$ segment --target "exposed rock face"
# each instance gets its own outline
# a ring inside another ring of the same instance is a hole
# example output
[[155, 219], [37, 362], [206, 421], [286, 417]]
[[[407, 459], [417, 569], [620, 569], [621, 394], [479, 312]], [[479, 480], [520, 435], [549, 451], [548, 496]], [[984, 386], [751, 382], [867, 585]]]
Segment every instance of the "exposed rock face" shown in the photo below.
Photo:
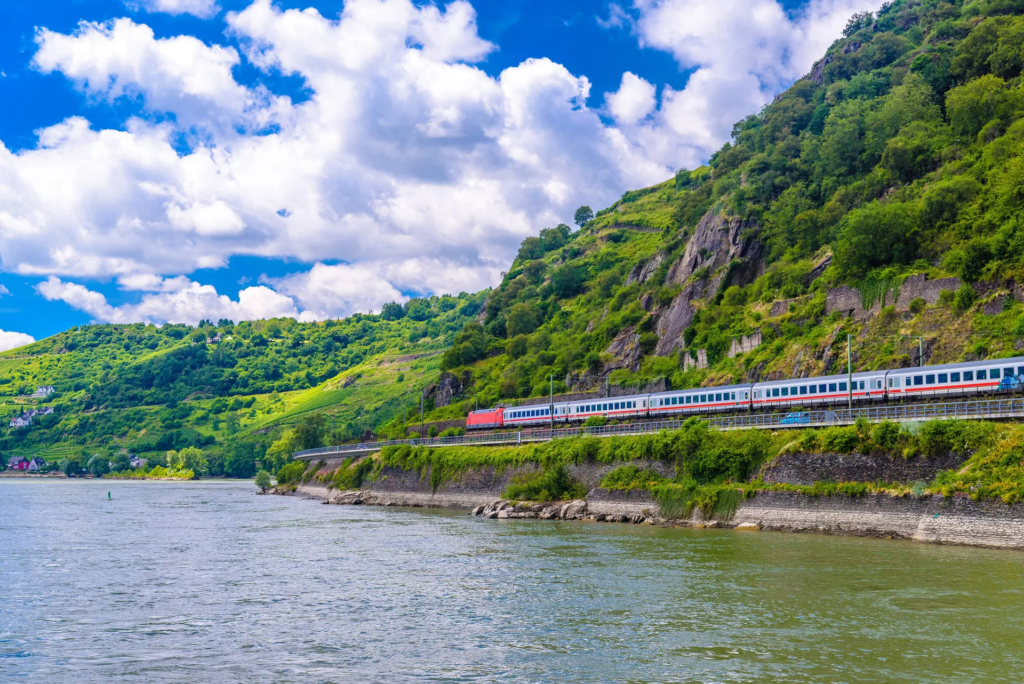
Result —
[[628, 276], [625, 285], [629, 285], [635, 282], [643, 283], [650, 279], [666, 257], [663, 252], [659, 252], [648, 260], [637, 263]]
[[[755, 238], [742, 238], [743, 233], [756, 231], [757, 224], [709, 211], [700, 221], [682, 256], [670, 268], [666, 279], [668, 283], [687, 283], [665, 312], [660, 314], [656, 330], [659, 337], [656, 354], [665, 355], [682, 346], [682, 333], [691, 323], [695, 310], [693, 301], [713, 297], [728, 279], [740, 286], [750, 283], [765, 271], [761, 258], [764, 246]], [[693, 275], [701, 270], [707, 273], [704, 277], [688, 282]]]
[[961, 287], [962, 281], [956, 277], [928, 280], [924, 274], [908, 276], [900, 287], [898, 299], [893, 299], [893, 291], [887, 291], [882, 298], [869, 309], [863, 308], [863, 299], [859, 290], [848, 285], [829, 290], [826, 299], [826, 315], [836, 311], [845, 316], [851, 316], [856, 320], [864, 320], [879, 313], [883, 307], [892, 305], [899, 311], [909, 310], [911, 301], [918, 298], [924, 299], [928, 304], [933, 305], [939, 301], [940, 293], [944, 290], [956, 291]]
[[642, 353], [639, 342], [640, 336], [633, 327], [627, 327], [618, 334], [605, 351], [615, 357], [614, 361], [605, 365], [605, 373], [621, 368], [625, 368], [635, 372], [639, 370]]
[[815, 280], [821, 276], [831, 263], [833, 259], [833, 255], [830, 251], [814, 265], [807, 277], [806, 284], [809, 285]]
[[434, 398], [434, 405], [437, 407], [444, 407], [450, 405], [453, 398], [461, 393], [463, 388], [463, 382], [459, 380], [456, 376], [448, 372], [443, 372], [436, 383], [429, 384], [423, 391], [423, 398], [425, 402], [432, 397]]
[[823, 72], [825, 67], [833, 61], [833, 57], [831, 55], [827, 55], [824, 59], [818, 62], [813, 66], [811, 74], [807, 78], [817, 84], [822, 85], [824, 81]]

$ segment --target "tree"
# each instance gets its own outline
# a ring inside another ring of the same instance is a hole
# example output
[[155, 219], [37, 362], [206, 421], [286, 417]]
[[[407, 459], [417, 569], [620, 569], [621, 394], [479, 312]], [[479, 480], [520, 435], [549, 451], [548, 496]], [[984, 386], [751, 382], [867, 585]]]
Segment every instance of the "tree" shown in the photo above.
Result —
[[100, 454], [94, 454], [89, 460], [87, 464], [88, 470], [96, 477], [101, 477], [110, 472], [109, 459], [107, 456]]
[[392, 301], [383, 305], [380, 315], [382, 319], [390, 321], [399, 320], [405, 316], [405, 310], [402, 305]]
[[64, 474], [68, 477], [72, 477], [79, 471], [80, 467], [79, 462], [75, 460], [66, 458], [59, 461], [59, 466]]
[[237, 414], [233, 413], [229, 413], [226, 420], [226, 429], [228, 434], [231, 435], [237, 433], [240, 428], [240, 422]]
[[240, 478], [245, 478], [252, 477], [256, 470], [255, 466], [256, 456], [256, 444], [249, 442], [241, 442], [233, 445], [225, 461], [224, 466], [225, 473], [231, 477]]
[[296, 446], [301, 450], [315, 449], [323, 446], [324, 439], [326, 431], [326, 419], [324, 415], [320, 413], [314, 414], [307, 414], [299, 425], [295, 429]]
[[554, 271], [551, 277], [551, 284], [555, 294], [561, 298], [565, 298], [573, 296], [583, 291], [587, 273], [584, 267], [580, 265], [571, 263], [565, 264]]
[[949, 91], [946, 98], [947, 112], [952, 130], [959, 135], [971, 138], [977, 135], [988, 122], [996, 118], [1009, 117], [1012, 111], [1016, 109], [1020, 102], [1019, 89], [1007, 89], [1005, 81], [990, 73]]
[[255, 485], [264, 493], [271, 487], [271, 479], [269, 473], [262, 469], [256, 473], [255, 480]]
[[849, 37], [861, 29], [871, 26], [873, 19], [873, 15], [870, 11], [866, 11], [853, 14], [848, 21], [843, 31], [843, 37]]
[[594, 213], [590, 207], [586, 205], [582, 205], [576, 210], [574, 216], [574, 221], [581, 229], [585, 224], [594, 219]]
[[836, 261], [839, 271], [849, 277], [856, 278], [863, 277], [872, 269], [884, 266], [909, 263], [917, 253], [919, 233], [916, 211], [913, 205], [896, 202], [882, 203], [874, 202], [849, 213], [835, 247]]
[[538, 317], [533, 307], [527, 303], [520, 302], [512, 306], [509, 311], [506, 318], [506, 328], [509, 338], [522, 334], [528, 334], [534, 331], [539, 324]]

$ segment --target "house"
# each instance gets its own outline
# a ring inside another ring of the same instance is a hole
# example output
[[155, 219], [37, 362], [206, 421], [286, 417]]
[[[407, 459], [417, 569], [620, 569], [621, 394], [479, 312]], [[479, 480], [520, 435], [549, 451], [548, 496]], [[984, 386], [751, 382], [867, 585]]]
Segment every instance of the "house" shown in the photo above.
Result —
[[47, 407], [39, 409], [31, 409], [25, 412], [20, 416], [11, 419], [10, 426], [14, 428], [26, 427], [31, 424], [33, 417], [40, 415], [49, 415], [54, 413], [53, 407]]
[[143, 458], [133, 455], [130, 460], [129, 463], [132, 468], [145, 468], [148, 462], [148, 459]]
[[32, 471], [38, 471], [42, 469], [46, 464], [45, 460], [41, 457], [36, 456], [32, 458], [28, 463], [27, 470], [31, 472]]
[[10, 470], [24, 471], [29, 469], [29, 460], [23, 457], [11, 457], [8, 462], [7, 468]]
[[33, 398], [44, 398], [55, 392], [55, 387], [48, 385], [38, 386], [35, 391], [31, 396]]

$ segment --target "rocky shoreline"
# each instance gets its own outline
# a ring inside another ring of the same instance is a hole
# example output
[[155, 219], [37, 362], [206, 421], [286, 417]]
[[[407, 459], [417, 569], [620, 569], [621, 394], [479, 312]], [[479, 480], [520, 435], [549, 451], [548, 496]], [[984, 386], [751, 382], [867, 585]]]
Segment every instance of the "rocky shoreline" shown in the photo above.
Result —
[[[544, 503], [510, 501], [500, 496], [511, 479], [525, 469], [496, 472], [487, 468], [467, 473], [456, 482], [447, 482], [433, 489], [428, 475], [389, 468], [384, 469], [383, 477], [358, 490], [337, 491], [313, 480], [279, 493], [315, 498], [326, 504], [440, 508], [462, 510], [483, 519], [506, 520], [518, 519], [567, 520], [791, 532], [904, 539], [922, 542], [1024, 550], [1024, 505], [1008, 506], [998, 501], [975, 501], [965, 496], [894, 496], [886, 494], [808, 496], [797, 492], [762, 491], [741, 503], [729, 518], [704, 518], [699, 508], [686, 519], [663, 518], [657, 503], [646, 490], [605, 490], [597, 485], [608, 466], [587, 464], [571, 468], [571, 476], [590, 487], [585, 499]], [[335, 467], [327, 462], [324, 469]]]

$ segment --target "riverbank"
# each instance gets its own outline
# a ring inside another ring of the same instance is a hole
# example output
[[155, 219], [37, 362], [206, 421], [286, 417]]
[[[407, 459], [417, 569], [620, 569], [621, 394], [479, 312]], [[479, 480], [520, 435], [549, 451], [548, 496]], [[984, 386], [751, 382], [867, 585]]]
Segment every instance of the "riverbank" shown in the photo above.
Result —
[[[905, 539], [921, 542], [1024, 550], [1024, 506], [993, 500], [974, 500], [964, 495], [866, 493], [856, 496], [833, 494], [815, 496], [793, 491], [754, 490], [733, 507], [716, 513], [694, 505], [687, 516], [667, 516], [651, 491], [602, 489], [599, 482], [619, 464], [588, 463], [568, 467], [569, 477], [588, 488], [585, 496], [577, 500], [540, 503], [509, 501], [502, 496], [510, 484], [539, 470], [533, 463], [515, 468], [476, 467], [438, 485], [428, 472], [383, 466], [374, 480], [359, 488], [338, 490], [312, 476], [307, 482], [280, 487], [277, 492], [314, 498], [329, 504], [443, 508], [468, 511], [480, 516], [498, 519], [535, 518], [541, 520], [564, 519], [706, 528], [723, 528]], [[872, 473], [881, 468], [909, 468], [916, 476], [926, 476], [940, 466], [956, 466], [957, 458], [943, 458], [931, 464], [909, 464], [862, 457], [787, 454], [764, 469], [777, 481], [805, 482], [833, 461], [842, 461], [850, 475], [863, 474], [853, 469], [858, 461]], [[638, 468], [667, 474], [672, 468], [666, 463], [639, 460], [631, 463]], [[318, 464], [317, 473], [326, 477], [347, 465], [342, 460], [328, 460]]]

